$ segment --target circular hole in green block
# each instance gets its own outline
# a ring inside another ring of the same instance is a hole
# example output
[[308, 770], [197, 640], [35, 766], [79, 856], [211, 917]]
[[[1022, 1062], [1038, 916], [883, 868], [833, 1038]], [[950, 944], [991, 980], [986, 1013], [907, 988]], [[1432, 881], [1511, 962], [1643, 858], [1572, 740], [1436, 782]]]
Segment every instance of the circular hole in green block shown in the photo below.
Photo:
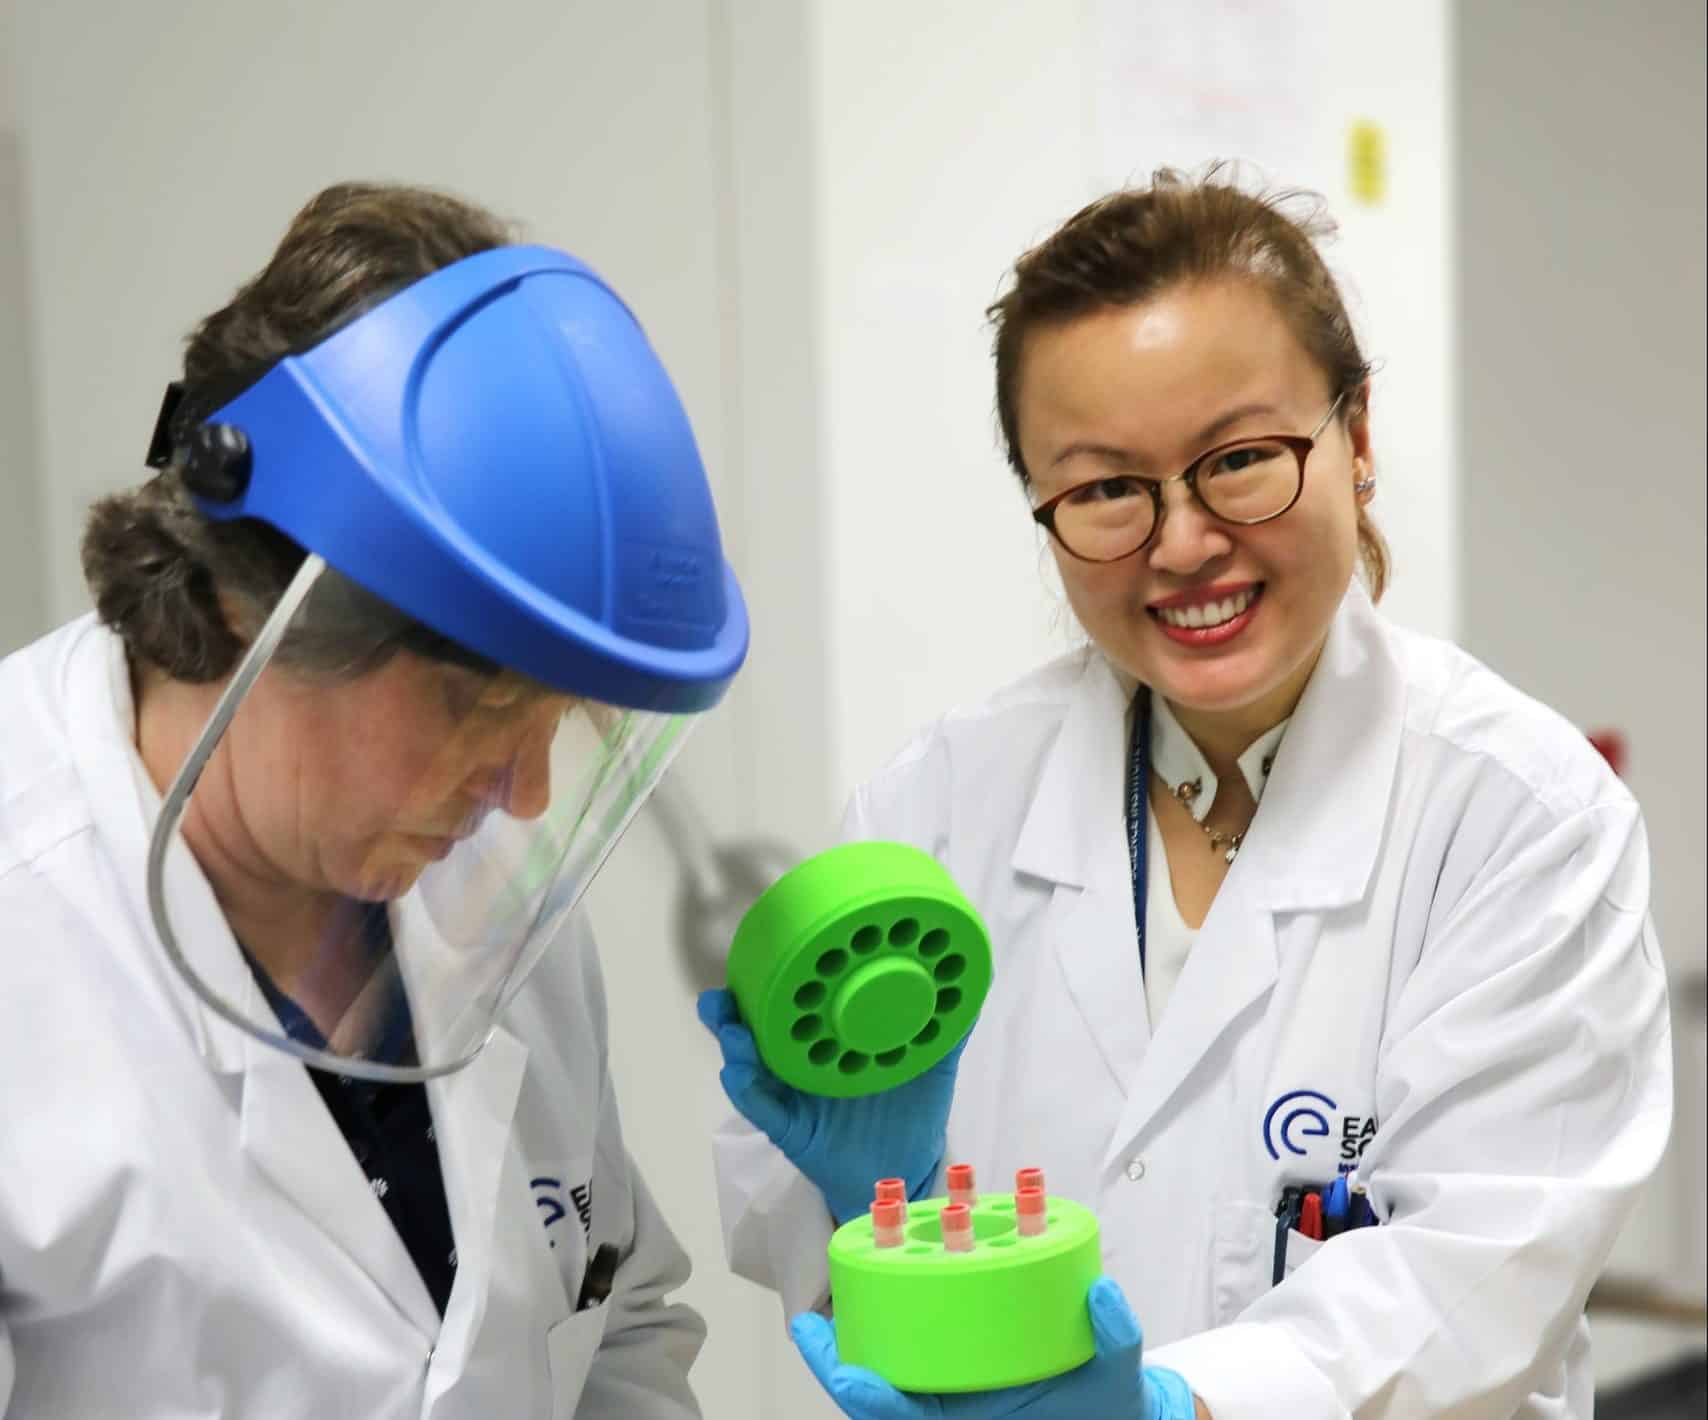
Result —
[[919, 937], [919, 924], [914, 918], [902, 918], [891, 926], [888, 936], [891, 946], [904, 947], [909, 945]]
[[1058, 1214], [1053, 1211], [1049, 1211], [1046, 1216], [1048, 1225], [1054, 1225], [1059, 1221]]
[[839, 1048], [836, 1042], [830, 1039], [821, 1039], [813, 1044], [808, 1052], [808, 1058], [814, 1065], [823, 1066], [827, 1065], [837, 1056]]
[[809, 1014], [796, 1020], [790, 1032], [793, 1039], [799, 1042], [814, 1040], [820, 1035], [823, 1027], [822, 1017]]
[[855, 932], [850, 944], [853, 951], [861, 955], [866, 955], [877, 949], [883, 939], [882, 929], [873, 924], [868, 924]]
[[947, 987], [937, 992], [936, 1007], [938, 1013], [945, 1013], [953, 1010], [961, 1003], [962, 993], [958, 987]]
[[888, 1068], [898, 1065], [906, 1055], [906, 1045], [878, 1053], [875, 1058], [877, 1065]]
[[936, 980], [945, 983], [957, 981], [966, 969], [966, 959], [958, 954], [950, 954], [937, 962], [933, 973]]
[[838, 1061], [838, 1070], [845, 1075], [852, 1075], [857, 1074], [864, 1070], [869, 1063], [869, 1057], [864, 1053], [857, 1051], [845, 1051]]
[[818, 981], [810, 981], [799, 988], [793, 998], [796, 1005], [804, 1010], [810, 1010], [821, 1004], [826, 997], [827, 989], [823, 983]]
[[1012, 1237], [1000, 1237], [989, 1240], [987, 1245], [993, 1248], [1003, 1248], [1012, 1247], [1015, 1243], [1016, 1239]]
[[921, 955], [928, 958], [933, 958], [940, 955], [948, 948], [950, 940], [948, 932], [940, 927], [927, 933], [921, 941], [918, 949]]
[[928, 1255], [938, 1250], [928, 1245], [920, 1244], [916, 1244], [905, 1248], [907, 1255], [916, 1256]]
[[940, 1032], [940, 1028], [937, 1020], [933, 1019], [928, 1021], [913, 1038], [913, 1044], [924, 1046], [935, 1040]]
[[988, 1200], [985, 1205], [991, 1209], [997, 1211], [1008, 1212], [1013, 1210], [1015, 1205], [1011, 1198], [997, 1198], [999, 1199]]
[[834, 977], [844, 970], [848, 961], [848, 954], [840, 948], [833, 948], [820, 955], [816, 964], [816, 969], [819, 975], [828, 978]]

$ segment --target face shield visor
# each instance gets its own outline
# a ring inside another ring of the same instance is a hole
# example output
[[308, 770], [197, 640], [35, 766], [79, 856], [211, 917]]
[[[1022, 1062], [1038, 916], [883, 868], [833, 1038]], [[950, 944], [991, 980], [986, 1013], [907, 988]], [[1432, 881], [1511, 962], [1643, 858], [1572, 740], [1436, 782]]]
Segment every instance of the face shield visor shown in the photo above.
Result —
[[[150, 844], [150, 911], [167, 956], [205, 1004], [227, 1021], [312, 1065], [370, 1079], [409, 1082], [448, 1072], [473, 1059], [699, 718], [719, 698], [746, 650], [746, 614], [719, 549], [703, 474], [678, 403], [627, 312], [594, 277], [562, 254], [518, 247], [466, 260], [411, 287], [305, 355], [286, 360], [174, 445], [174, 457], [209, 515], [264, 517], [311, 551], [275, 607], [255, 609], [258, 629], [168, 792]], [[305, 450], [326, 452], [329, 428], [346, 457], [306, 474]], [[229, 935], [210, 929], [197, 872], [213, 892]], [[242, 448], [237, 476], [226, 481], [212, 450]], [[573, 332], [574, 360], [547, 358]]]

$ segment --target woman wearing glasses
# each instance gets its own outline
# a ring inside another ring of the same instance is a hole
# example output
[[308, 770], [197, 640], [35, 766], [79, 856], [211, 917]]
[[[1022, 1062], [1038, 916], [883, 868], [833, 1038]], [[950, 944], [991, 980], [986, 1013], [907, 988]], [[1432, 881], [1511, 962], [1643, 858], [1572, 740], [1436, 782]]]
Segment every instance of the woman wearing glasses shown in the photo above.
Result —
[[[1377, 491], [1368, 366], [1309, 229], [1234, 187], [1168, 175], [1092, 204], [1023, 258], [994, 310], [997, 405], [1010, 462], [1050, 538], [1069, 600], [1091, 644], [926, 731], [854, 796], [847, 836], [909, 840], [936, 854], [982, 910], [996, 950], [996, 983], [959, 1062], [888, 1096], [837, 1103], [798, 1096], [767, 1075], [725, 996], [702, 1005], [725, 1050], [725, 1086], [743, 1116], [718, 1145], [732, 1264], [782, 1292], [806, 1361], [849, 1416], [1082, 1417], [1582, 1416], [1592, 1413], [1585, 1295], [1665, 1143], [1672, 1104], [1664, 979], [1648, 911], [1648, 856], [1639, 809], [1577, 731], [1450, 645], [1396, 629], [1376, 609], [1388, 568], [1369, 510]], [[1021, 1389], [953, 1397], [909, 1397], [839, 1360], [825, 1302], [824, 1239], [878, 1175], [904, 1175], [915, 1196], [941, 1192], [940, 1167], [971, 1162], [984, 1189], [1003, 1190], [1026, 1164], [1100, 1215], [1105, 1273], [1089, 1299], [1099, 1355], [1077, 1371]]]

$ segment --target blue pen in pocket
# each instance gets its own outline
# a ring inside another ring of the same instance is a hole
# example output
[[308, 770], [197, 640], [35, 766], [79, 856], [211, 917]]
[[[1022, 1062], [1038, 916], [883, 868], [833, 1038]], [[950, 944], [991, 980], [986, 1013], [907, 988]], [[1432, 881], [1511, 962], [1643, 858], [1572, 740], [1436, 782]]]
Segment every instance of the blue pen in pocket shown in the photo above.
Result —
[[1323, 1235], [1325, 1240], [1336, 1237], [1350, 1225], [1348, 1216], [1350, 1197], [1345, 1175], [1339, 1175], [1330, 1184], [1323, 1197]]

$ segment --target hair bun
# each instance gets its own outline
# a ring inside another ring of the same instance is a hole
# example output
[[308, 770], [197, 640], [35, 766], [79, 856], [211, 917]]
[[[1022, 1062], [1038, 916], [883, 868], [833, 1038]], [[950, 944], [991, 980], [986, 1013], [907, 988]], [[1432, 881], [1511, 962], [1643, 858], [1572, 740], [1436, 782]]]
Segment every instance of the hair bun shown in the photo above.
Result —
[[211, 573], [194, 555], [174, 524], [188, 514], [173, 506], [177, 499], [162, 486], [177, 475], [169, 472], [136, 489], [101, 498], [90, 511], [82, 544], [83, 569], [101, 621], [121, 635], [129, 652], [180, 680], [201, 684], [220, 679], [234, 667], [244, 645], [225, 621]]

